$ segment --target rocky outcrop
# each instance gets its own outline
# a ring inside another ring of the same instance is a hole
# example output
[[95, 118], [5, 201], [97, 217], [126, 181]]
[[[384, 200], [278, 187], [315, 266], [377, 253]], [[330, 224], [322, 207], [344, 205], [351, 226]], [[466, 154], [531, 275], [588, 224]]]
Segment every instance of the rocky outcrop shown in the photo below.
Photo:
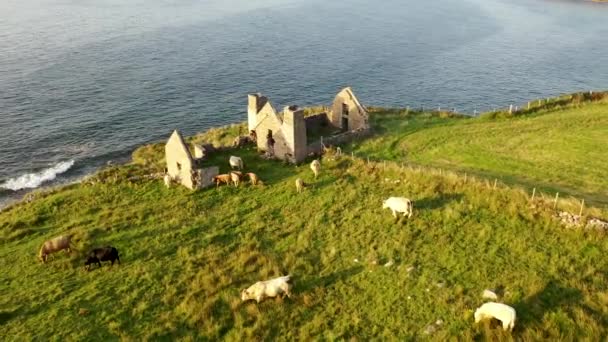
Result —
[[583, 216], [576, 215], [563, 211], [559, 211], [556, 216], [559, 221], [567, 228], [580, 228], [602, 230], [608, 230], [608, 222], [601, 220], [597, 218], [588, 218], [586, 221]]

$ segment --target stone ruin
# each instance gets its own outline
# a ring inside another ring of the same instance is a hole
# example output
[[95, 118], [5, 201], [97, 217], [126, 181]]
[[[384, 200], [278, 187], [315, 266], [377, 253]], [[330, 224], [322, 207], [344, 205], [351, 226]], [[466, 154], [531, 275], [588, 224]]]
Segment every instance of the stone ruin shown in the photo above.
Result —
[[207, 187], [213, 185], [213, 177], [219, 174], [219, 168], [216, 166], [205, 167], [203, 164], [207, 158], [210, 151], [210, 146], [193, 145], [194, 157], [192, 155], [183, 138], [179, 132], [175, 129], [165, 146], [166, 161], [167, 165], [166, 172], [170, 177], [173, 182], [179, 183], [192, 190]]
[[[258, 149], [273, 157], [294, 163], [301, 163], [309, 154], [322, 152], [324, 143], [339, 143], [349, 138], [369, 131], [368, 111], [359, 101], [350, 87], [346, 87], [336, 95], [332, 104], [327, 111], [310, 116], [305, 117], [303, 109], [296, 106], [286, 106], [281, 114], [277, 113], [267, 97], [257, 94], [249, 94], [248, 99], [248, 130], [255, 133]], [[333, 133], [327, 137], [321, 136], [319, 140], [310, 139], [320, 128], [328, 128], [333, 129]], [[274, 144], [268, 143], [274, 140]]]

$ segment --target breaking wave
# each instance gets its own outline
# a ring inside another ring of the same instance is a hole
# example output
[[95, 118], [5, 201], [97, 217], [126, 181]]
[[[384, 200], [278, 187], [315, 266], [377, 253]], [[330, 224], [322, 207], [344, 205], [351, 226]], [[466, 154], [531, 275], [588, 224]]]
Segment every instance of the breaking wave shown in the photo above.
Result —
[[68, 160], [70, 161], [60, 162], [48, 168], [36, 173], [25, 174], [16, 178], [10, 179], [4, 183], [0, 184], [0, 188], [16, 191], [23, 189], [37, 188], [43, 183], [55, 179], [58, 175], [63, 173], [70, 169], [74, 164], [74, 160]]

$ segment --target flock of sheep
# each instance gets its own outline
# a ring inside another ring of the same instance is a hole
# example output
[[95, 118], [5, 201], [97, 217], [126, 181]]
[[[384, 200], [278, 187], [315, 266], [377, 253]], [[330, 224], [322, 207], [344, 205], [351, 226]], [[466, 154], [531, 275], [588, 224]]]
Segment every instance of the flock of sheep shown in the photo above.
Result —
[[[241, 291], [241, 301], [255, 300], [259, 303], [264, 299], [284, 295], [291, 298], [291, 276], [287, 275], [272, 279], [258, 282]], [[516, 313], [513, 308], [505, 304], [494, 302], [487, 302], [477, 309], [474, 314], [476, 323], [486, 319], [494, 318], [500, 320], [504, 330], [512, 330], [515, 323]], [[241, 157], [231, 156], [228, 160], [232, 170], [227, 174], [216, 175], [213, 179], [217, 186], [223, 183], [238, 186], [243, 177], [247, 175], [253, 185], [261, 183], [257, 175], [253, 173], [242, 173], [243, 163]], [[116, 260], [120, 264], [117, 248], [106, 246], [92, 249], [88, 254], [84, 264], [87, 271], [91, 265], [96, 264], [101, 268], [101, 261], [110, 261], [112, 266]], [[70, 236], [60, 236], [44, 242], [38, 256], [41, 262], [46, 262], [48, 255], [62, 250], [71, 251]], [[390, 197], [383, 202], [383, 209], [389, 208], [396, 219], [400, 213], [409, 218], [413, 215], [413, 201], [403, 197]], [[316, 179], [320, 173], [321, 167], [320, 161], [315, 159], [310, 165]], [[295, 180], [297, 193], [302, 192], [306, 185], [300, 177]], [[170, 187], [170, 180], [165, 179], [165, 184]], [[239, 171], [234, 171], [235, 167]]]

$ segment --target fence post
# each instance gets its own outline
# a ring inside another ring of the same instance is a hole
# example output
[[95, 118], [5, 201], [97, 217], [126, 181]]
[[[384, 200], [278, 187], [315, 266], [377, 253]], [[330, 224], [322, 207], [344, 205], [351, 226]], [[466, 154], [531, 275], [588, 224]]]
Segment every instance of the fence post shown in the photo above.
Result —
[[476, 117], [477, 116], [477, 112], [475, 109], [473, 115], [474, 116]]
[[467, 173], [465, 173], [464, 182], [465, 184], [467, 181]]
[[556, 192], [556, 196], [554, 200], [554, 209], [558, 208], [557, 207], [557, 205], [559, 197], [559, 192]]
[[507, 113], [512, 114], [513, 109], [513, 105], [511, 104], [509, 107], [509, 112]]
[[536, 188], [533, 188], [533, 192], [532, 195], [531, 200], [533, 203], [535, 196]]
[[497, 184], [497, 180], [495, 177], [494, 186], [493, 184], [493, 189], [496, 189]]
[[585, 201], [586, 200], [582, 199], [579, 213], [579, 216], [582, 216], [582, 214], [584, 206]]
[[527, 107], [528, 111], [530, 108], [530, 103], [528, 100]]

